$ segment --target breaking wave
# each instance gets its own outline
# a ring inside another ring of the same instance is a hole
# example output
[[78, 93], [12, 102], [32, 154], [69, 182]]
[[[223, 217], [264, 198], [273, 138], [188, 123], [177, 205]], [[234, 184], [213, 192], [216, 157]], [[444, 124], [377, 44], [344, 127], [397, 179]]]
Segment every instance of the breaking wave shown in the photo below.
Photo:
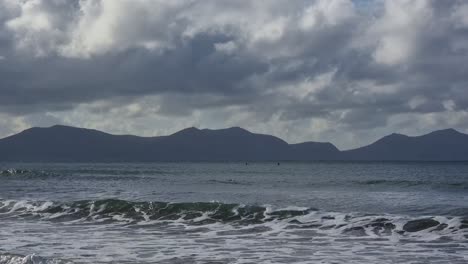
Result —
[[34, 177], [49, 176], [54, 176], [54, 174], [44, 171], [30, 170], [14, 168], [10, 168], [8, 169], [0, 170], [0, 177], [3, 176], [3, 177], [12, 176], [17, 176], [26, 177], [30, 176]]
[[468, 240], [468, 217], [440, 216], [414, 217], [395, 215], [368, 215], [332, 212], [324, 212], [310, 208], [291, 207], [279, 209], [275, 209], [269, 206], [263, 206], [232, 204], [213, 202], [172, 203], [164, 202], [136, 202], [113, 199], [106, 199], [93, 201], [87, 200], [64, 203], [48, 201], [18, 201], [8, 200], [0, 201], [0, 218], [17, 218], [36, 219], [46, 221], [70, 222], [75, 224], [86, 223], [104, 224], [111, 223], [121, 223], [126, 225], [181, 224], [188, 226], [205, 226], [213, 224], [225, 224], [241, 228], [257, 228], [257, 230], [269, 230], [273, 227], [286, 230], [296, 229], [312, 229], [319, 233], [336, 233], [353, 236], [390, 236], [395, 235], [428, 238], [448, 238], [458, 240]]
[[44, 258], [39, 256], [35, 254], [27, 255], [21, 255], [6, 253], [1, 253], [0, 251], [0, 264], [72, 264], [72, 262], [64, 261], [65, 260], [52, 259]]
[[216, 202], [166, 203], [168, 202], [136, 202], [114, 199], [104, 199], [95, 201], [87, 200], [77, 201], [69, 203], [60, 203], [48, 201], [43, 202], [35, 201], [14, 201], [12, 200], [0, 201], [0, 216], [38, 217], [43, 219], [67, 221], [80, 220], [95, 220], [100, 221], [123, 220], [127, 221], [172, 220], [182, 220], [191, 223], [203, 224], [217, 222], [226, 222], [240, 224], [252, 224], [275, 220], [291, 218], [295, 216], [306, 215], [314, 209], [306, 208], [282, 209], [273, 211], [269, 207], [257, 206], [251, 206], [235, 204], [227, 204]]
[[2, 170], [0, 171], [0, 175], [18, 175], [29, 174], [33, 173], [33, 171], [20, 169], [10, 168], [11, 169]]

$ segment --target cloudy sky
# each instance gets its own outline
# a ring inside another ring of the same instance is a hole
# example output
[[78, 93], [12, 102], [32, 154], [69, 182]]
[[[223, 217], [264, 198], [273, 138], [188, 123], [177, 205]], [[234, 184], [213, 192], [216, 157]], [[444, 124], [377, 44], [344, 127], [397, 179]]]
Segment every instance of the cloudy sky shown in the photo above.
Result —
[[0, 138], [30, 127], [61, 124], [92, 128], [118, 134], [165, 135], [186, 127], [217, 128], [240, 126], [255, 132], [273, 134], [291, 143], [305, 141], [331, 141], [342, 150], [369, 143], [380, 137], [393, 132], [417, 135], [437, 129], [452, 127], [468, 133], [468, 1], [444, 0], [292, 0], [238, 0], [0, 0]]

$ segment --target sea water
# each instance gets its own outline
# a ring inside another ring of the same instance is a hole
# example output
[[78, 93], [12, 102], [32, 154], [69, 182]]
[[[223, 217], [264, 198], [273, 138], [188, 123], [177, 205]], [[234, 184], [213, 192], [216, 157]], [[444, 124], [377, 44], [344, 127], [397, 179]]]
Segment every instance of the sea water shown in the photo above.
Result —
[[0, 164], [0, 264], [13, 263], [453, 263], [468, 263], [468, 163], [428, 162], [321, 162], [301, 163], [287, 162], [241, 163], [167, 163], [51, 164]]

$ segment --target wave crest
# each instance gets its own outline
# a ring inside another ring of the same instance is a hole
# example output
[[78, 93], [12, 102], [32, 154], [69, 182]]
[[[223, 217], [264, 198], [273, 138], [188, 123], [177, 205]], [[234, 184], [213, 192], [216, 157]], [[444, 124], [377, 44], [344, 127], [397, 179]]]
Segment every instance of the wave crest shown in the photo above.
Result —
[[319, 233], [336, 233], [353, 236], [390, 236], [394, 234], [415, 237], [423, 237], [428, 234], [432, 237], [451, 237], [456, 240], [466, 240], [468, 236], [468, 218], [444, 216], [413, 217], [393, 215], [363, 215], [357, 214], [319, 211], [315, 209], [294, 207], [275, 209], [269, 206], [244, 205], [215, 202], [200, 202], [180, 203], [158, 202], [137, 202], [113, 199], [104, 199], [95, 201], [87, 200], [64, 203], [47, 201], [43, 202], [35, 201], [0, 201], [0, 218], [15, 218], [36, 219], [49, 221], [70, 222], [74, 224], [85, 223], [103, 224], [114, 223], [119, 223], [127, 225], [180, 224], [190, 226], [196, 226], [216, 224], [226, 224], [238, 228], [246, 228], [262, 226], [269, 230], [273, 227], [283, 229], [296, 229], [300, 230], [311, 229]]
[[48, 172], [35, 170], [31, 170], [15, 168], [10, 168], [8, 169], [0, 170], [0, 176], [32, 176], [36, 177], [43, 176], [49, 176], [54, 175]]
[[24, 256], [22, 255], [13, 254], [5, 253], [0, 253], [0, 264], [72, 264], [72, 262], [64, 261], [65, 260], [52, 259], [44, 258], [34, 254]]
[[7, 215], [15, 215], [25, 217], [38, 217], [51, 220], [60, 220], [64, 221], [79, 220], [124, 220], [128, 221], [159, 220], [182, 220], [193, 223], [204, 222], [202, 223], [219, 222], [234, 222], [240, 224], [250, 224], [283, 219], [306, 214], [315, 209], [307, 208], [292, 210], [271, 210], [267, 207], [235, 204], [228, 204], [216, 202], [201, 202], [179, 203], [157, 202], [136, 202], [114, 199], [106, 199], [94, 201], [89, 200], [77, 201], [69, 203], [23, 201], [4, 201], [0, 202], [0, 213]]

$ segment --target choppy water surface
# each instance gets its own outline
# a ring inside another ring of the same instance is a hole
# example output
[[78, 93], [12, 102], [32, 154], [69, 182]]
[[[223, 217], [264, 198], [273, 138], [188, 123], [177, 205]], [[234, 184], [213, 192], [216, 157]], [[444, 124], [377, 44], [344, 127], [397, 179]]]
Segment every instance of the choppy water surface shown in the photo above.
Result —
[[151, 164], [0, 164], [0, 264], [9, 263], [468, 263], [468, 163], [351, 163], [330, 162], [326, 163], [259, 163], [177, 163]]

